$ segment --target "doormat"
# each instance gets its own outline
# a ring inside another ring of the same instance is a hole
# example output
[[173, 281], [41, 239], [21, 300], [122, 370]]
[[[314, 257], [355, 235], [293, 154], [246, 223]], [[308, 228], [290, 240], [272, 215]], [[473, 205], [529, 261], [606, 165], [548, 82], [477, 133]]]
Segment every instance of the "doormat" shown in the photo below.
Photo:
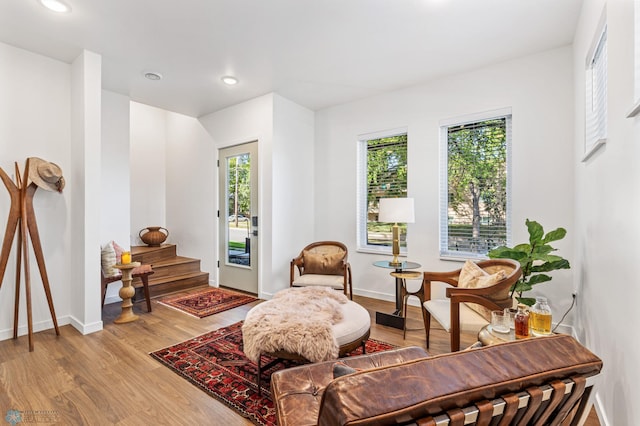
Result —
[[[301, 364], [301, 362], [285, 360], [262, 372], [261, 383], [261, 395], [258, 395], [256, 383], [257, 365], [244, 356], [241, 326], [243, 322], [241, 321], [172, 346], [150, 353], [157, 360], [210, 395], [221, 401], [244, 417], [258, 425], [269, 426], [276, 426], [275, 408], [271, 397], [270, 378], [273, 372]], [[366, 344], [366, 352], [370, 353], [393, 349], [395, 346], [369, 338]], [[346, 356], [352, 356], [361, 354], [362, 347], [359, 347]], [[273, 360], [265, 356], [263, 364]]]
[[185, 295], [173, 296], [163, 298], [159, 303], [176, 309], [198, 318], [202, 318], [243, 305], [258, 300], [255, 297], [225, 289], [219, 288], [210, 288]]

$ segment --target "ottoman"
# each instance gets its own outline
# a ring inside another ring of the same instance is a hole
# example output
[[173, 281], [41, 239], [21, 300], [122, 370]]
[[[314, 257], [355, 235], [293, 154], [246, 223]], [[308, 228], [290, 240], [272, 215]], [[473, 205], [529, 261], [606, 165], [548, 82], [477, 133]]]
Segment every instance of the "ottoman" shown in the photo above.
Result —
[[[258, 364], [257, 383], [259, 393], [262, 371], [285, 359], [312, 362], [324, 361], [344, 356], [360, 346], [365, 350], [365, 345], [370, 333], [371, 318], [369, 312], [359, 304], [348, 299], [344, 295], [330, 288], [304, 287], [282, 290], [270, 300], [255, 306], [247, 314], [243, 328], [244, 351], [248, 358]], [[276, 359], [266, 365], [263, 365], [262, 354]], [[331, 345], [323, 346], [323, 340], [332, 340]]]

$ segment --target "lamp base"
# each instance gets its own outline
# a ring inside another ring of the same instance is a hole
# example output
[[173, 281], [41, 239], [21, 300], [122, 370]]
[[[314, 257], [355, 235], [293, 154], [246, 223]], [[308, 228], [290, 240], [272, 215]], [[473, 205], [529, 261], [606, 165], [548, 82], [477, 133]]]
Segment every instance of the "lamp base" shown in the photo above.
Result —
[[402, 267], [402, 262], [398, 258], [400, 253], [399, 236], [399, 228], [396, 222], [392, 227], [392, 248], [393, 260], [389, 264], [390, 266], [397, 267]]

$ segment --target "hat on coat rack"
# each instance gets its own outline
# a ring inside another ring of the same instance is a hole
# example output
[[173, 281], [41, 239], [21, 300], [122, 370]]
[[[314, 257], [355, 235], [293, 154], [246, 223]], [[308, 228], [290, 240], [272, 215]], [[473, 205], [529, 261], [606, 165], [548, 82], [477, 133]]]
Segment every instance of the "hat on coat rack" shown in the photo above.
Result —
[[61, 168], [56, 164], [37, 157], [29, 157], [29, 180], [44, 190], [62, 192], [65, 185], [65, 182]]

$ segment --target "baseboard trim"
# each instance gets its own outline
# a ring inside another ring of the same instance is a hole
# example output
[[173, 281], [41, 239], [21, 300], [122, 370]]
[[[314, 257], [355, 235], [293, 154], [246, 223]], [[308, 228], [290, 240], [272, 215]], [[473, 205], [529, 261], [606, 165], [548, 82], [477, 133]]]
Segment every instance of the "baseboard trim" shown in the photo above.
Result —
[[85, 324], [80, 321], [76, 318], [72, 316], [71, 319], [70, 324], [77, 330], [82, 334], [85, 335], [89, 334], [103, 330], [103, 321], [101, 320], [93, 323]]
[[[48, 330], [53, 330], [54, 328], [53, 320], [49, 319], [43, 321], [33, 322], [33, 332], [35, 333]], [[0, 330], [0, 341], [12, 339], [13, 337], [13, 328], [9, 328], [11, 329]], [[18, 325], [18, 337], [28, 335], [28, 324]], [[57, 318], [58, 325], [59, 327], [70, 324], [70, 318], [67, 316]]]

